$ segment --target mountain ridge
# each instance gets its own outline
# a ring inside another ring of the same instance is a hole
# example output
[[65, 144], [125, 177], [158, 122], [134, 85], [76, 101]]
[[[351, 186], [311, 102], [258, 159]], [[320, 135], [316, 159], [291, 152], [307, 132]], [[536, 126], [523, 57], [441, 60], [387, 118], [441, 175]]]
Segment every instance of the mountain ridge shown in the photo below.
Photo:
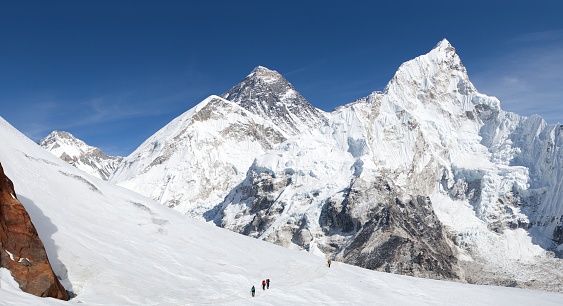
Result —
[[[402, 64], [382, 92], [375, 92], [328, 113], [317, 112], [278, 72], [259, 66], [221, 98], [212, 96], [180, 116], [187, 122], [197, 122], [199, 128], [186, 129], [173, 122], [152, 136], [121, 164], [121, 169], [138, 168], [120, 177], [118, 173], [111, 180], [193, 216], [249, 236], [378, 270], [434, 278], [555, 290], [562, 280], [557, 274], [546, 274], [540, 282], [533, 275], [542, 273], [534, 262], [560, 270], [562, 261], [551, 257], [563, 255], [563, 207], [561, 191], [563, 155], [560, 125], [549, 125], [538, 117], [525, 117], [503, 111], [497, 98], [478, 93], [455, 50], [445, 38], [429, 52]], [[216, 101], [215, 107], [199, 113], [210, 100]], [[164, 145], [169, 153], [152, 155]], [[183, 137], [190, 142], [174, 142]], [[377, 258], [387, 258], [385, 263], [378, 262]], [[191, 148], [188, 155], [182, 148]], [[503, 257], [511, 260], [503, 264]]]
[[[0, 134], [4, 143], [0, 148], [0, 158], [6, 174], [12, 179], [18, 198], [28, 211], [44, 244], [54, 271], [66, 289], [74, 293], [70, 302], [37, 297], [21, 291], [8, 270], [0, 267], [0, 295], [4, 305], [62, 305], [68, 303], [91, 305], [135, 305], [158, 304], [180, 305], [189, 304], [246, 305], [255, 303], [280, 306], [293, 304], [306, 305], [359, 303], [369, 304], [376, 300], [384, 304], [403, 305], [442, 305], [454, 302], [458, 305], [490, 304], [559, 305], [562, 295], [534, 290], [482, 286], [418, 279], [363, 269], [333, 260], [331, 268], [326, 267], [326, 259], [286, 249], [194, 220], [136, 193], [84, 173], [47, 152], [0, 117]], [[250, 288], [266, 277], [272, 280], [270, 289], [256, 292], [256, 297], [251, 297]]]

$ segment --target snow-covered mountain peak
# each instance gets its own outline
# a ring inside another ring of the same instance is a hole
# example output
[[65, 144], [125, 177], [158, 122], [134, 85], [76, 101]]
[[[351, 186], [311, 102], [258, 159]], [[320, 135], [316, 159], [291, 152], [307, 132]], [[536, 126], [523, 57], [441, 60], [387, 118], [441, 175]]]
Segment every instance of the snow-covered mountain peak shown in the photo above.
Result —
[[451, 44], [446, 38], [445, 38], [436, 44], [436, 45], [433, 49], [433, 50], [436, 49], [440, 51], [440, 52], [449, 53], [454, 53], [456, 52], [454, 47]]
[[63, 131], [54, 131], [43, 139], [39, 141], [39, 145], [56, 156], [83, 171], [102, 179], [107, 180], [122, 159], [122, 157], [109, 156], [102, 152], [99, 148], [88, 145], [83, 141], [73, 136], [71, 133]]
[[280, 74], [276, 71], [260, 66], [258, 66], [240, 83], [232, 88], [220, 97], [236, 103], [251, 112], [278, 125], [283, 131], [289, 135], [296, 135], [306, 130], [323, 125], [326, 121], [326, 116], [322, 111], [314, 107]]
[[71, 133], [63, 131], [57, 131], [55, 130], [46, 137], [39, 141], [39, 145], [58, 156], [68, 156], [68, 158], [73, 158], [78, 157], [86, 152], [94, 150], [95, 148], [88, 145], [81, 140], [74, 137]]
[[[445, 38], [435, 46], [430, 52], [403, 63], [385, 89], [383, 94], [388, 96], [393, 104], [400, 109], [419, 112], [420, 108], [426, 108], [432, 112], [449, 113], [448, 117], [470, 116], [474, 118], [481, 117], [480, 112], [485, 111], [485, 117], [500, 112], [500, 102], [495, 98], [480, 94], [470, 80], [466, 70], [454, 48]], [[474, 116], [467, 113], [474, 112]], [[476, 112], [473, 111], [476, 106]]]
[[462, 63], [460, 58], [457, 54], [455, 48], [445, 39], [437, 44], [431, 51], [426, 54], [417, 57], [402, 64], [391, 81], [386, 88], [386, 92], [398, 82], [403, 86], [413, 86], [418, 87], [422, 86], [425, 89], [429, 89], [437, 78], [444, 80], [456, 80], [463, 81], [463, 88], [457, 88], [463, 94], [477, 91], [470, 81], [465, 68]]

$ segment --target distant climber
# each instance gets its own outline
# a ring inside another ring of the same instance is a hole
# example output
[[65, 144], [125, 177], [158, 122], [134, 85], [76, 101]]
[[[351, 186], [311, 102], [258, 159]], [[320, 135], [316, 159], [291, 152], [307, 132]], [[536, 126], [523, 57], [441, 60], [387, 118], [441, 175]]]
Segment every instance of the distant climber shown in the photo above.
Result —
[[262, 285], [264, 291], [266, 286], [266, 281], [264, 280], [262, 280]]
[[252, 297], [256, 296], [255, 295], [255, 288], [256, 287], [252, 286], [251, 291]]
[[269, 289], [270, 281], [269, 279], [266, 279], [266, 283], [267, 289]]
[[331, 265], [331, 261], [329, 258], [327, 262], [329, 269]]

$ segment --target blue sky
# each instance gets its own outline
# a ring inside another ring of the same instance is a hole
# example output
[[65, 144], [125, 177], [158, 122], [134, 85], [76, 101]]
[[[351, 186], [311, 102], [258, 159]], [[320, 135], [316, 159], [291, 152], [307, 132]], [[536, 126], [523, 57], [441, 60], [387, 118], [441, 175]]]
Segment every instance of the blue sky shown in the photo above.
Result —
[[502, 109], [524, 115], [539, 114], [550, 123], [563, 122], [563, 1], [446, 1], [222, 1], [0, 1], [0, 116], [36, 142], [54, 130], [64, 130], [111, 155], [127, 155], [161, 127], [211, 94], [222, 94], [241, 81], [254, 67], [261, 65], [280, 72], [313, 105], [327, 111], [384, 88], [402, 63], [431, 50], [442, 38], [447, 38], [456, 49], [478, 91], [499, 97]]

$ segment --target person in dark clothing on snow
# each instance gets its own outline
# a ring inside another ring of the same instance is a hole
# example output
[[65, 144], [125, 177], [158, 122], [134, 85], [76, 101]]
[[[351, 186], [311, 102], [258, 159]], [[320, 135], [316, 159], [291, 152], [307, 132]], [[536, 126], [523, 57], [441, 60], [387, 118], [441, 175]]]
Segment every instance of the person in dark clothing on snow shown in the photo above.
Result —
[[255, 288], [256, 287], [252, 286], [251, 291], [252, 297], [256, 296], [255, 295]]
[[265, 290], [266, 282], [267, 281], [263, 280], [262, 283], [263, 290]]
[[331, 261], [329, 258], [327, 262], [329, 269], [331, 265]]
[[266, 279], [266, 283], [267, 289], [269, 289], [270, 281], [269, 279]]

